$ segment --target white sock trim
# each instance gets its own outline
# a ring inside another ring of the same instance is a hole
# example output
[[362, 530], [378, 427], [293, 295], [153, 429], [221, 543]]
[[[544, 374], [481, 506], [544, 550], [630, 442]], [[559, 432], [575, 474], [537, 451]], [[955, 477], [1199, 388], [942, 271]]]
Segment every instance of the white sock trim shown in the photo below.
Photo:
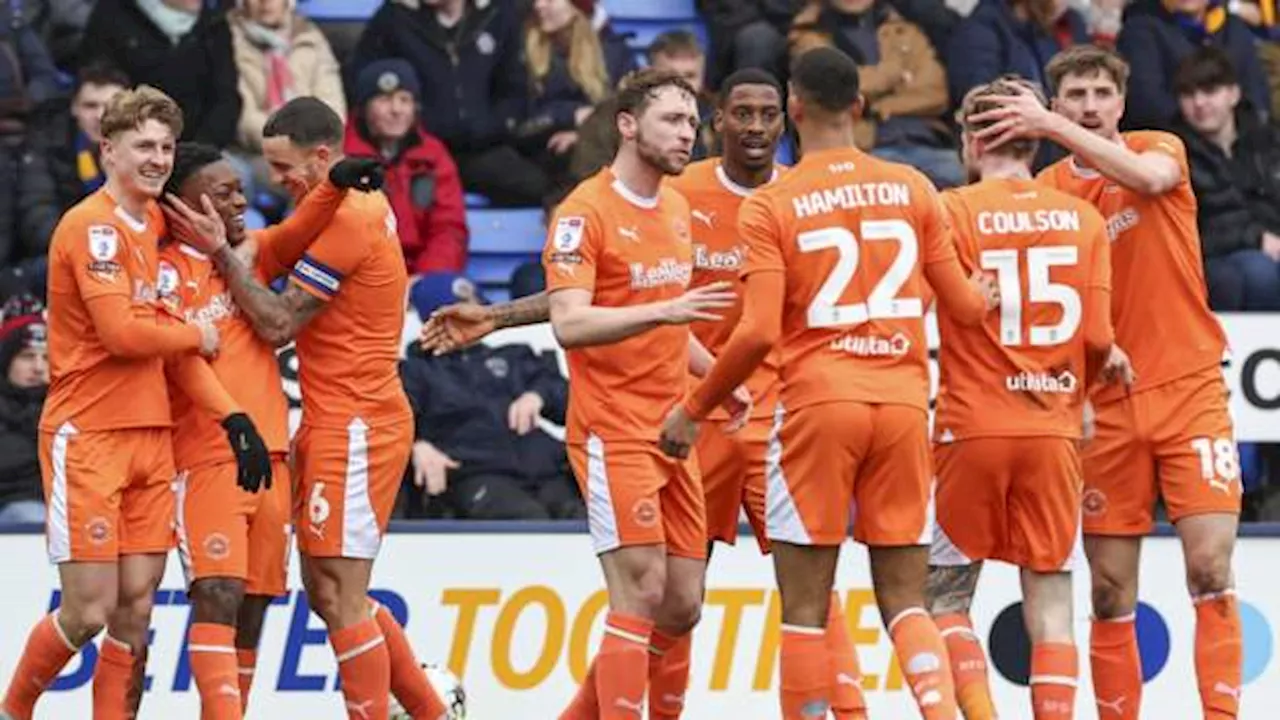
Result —
[[209, 645], [197, 644], [191, 644], [187, 647], [189, 652], [199, 652], [225, 654], [235, 654], [235, 648], [228, 646]]
[[606, 623], [604, 627], [604, 632], [612, 635], [621, 639], [647, 646], [649, 646], [649, 638], [643, 636], [629, 631], [617, 628]]
[[340, 664], [359, 656], [371, 650], [384, 643], [385, 639], [381, 634], [357, 647], [336, 656], [336, 661]]
[[74, 645], [68, 637], [59, 622], [60, 610], [55, 610], [52, 614], [52, 623], [59, 638], [70, 651], [74, 653], [79, 651], [79, 648]]
[[888, 633], [892, 633], [895, 627], [906, 618], [915, 615], [921, 615], [927, 618], [931, 616], [922, 608], [918, 607], [913, 607], [902, 611], [887, 624]]
[[824, 635], [826, 631], [825, 627], [811, 627], [788, 624], [781, 624], [780, 628], [783, 632], [787, 632], [797, 634], [815, 636], [819, 636]]
[[967, 627], [952, 627], [950, 628], [940, 630], [941, 637], [946, 638], [953, 635], [962, 635], [973, 641], [977, 641], [977, 637], [973, 630]]
[[1196, 596], [1192, 596], [1192, 601], [1194, 605], [1198, 605], [1211, 602], [1228, 597], [1235, 597], [1236, 593], [1233, 588], [1229, 588], [1219, 592], [1203, 594]]
[[1066, 686], [1074, 688], [1078, 687], [1078, 682], [1076, 678], [1067, 676], [1045, 675], [1034, 675], [1029, 678], [1029, 685], [1055, 685]]
[[1098, 618], [1096, 615], [1092, 617], [1092, 622], [1113, 624], [1132, 623], [1136, 621], [1136, 612], [1109, 619]]

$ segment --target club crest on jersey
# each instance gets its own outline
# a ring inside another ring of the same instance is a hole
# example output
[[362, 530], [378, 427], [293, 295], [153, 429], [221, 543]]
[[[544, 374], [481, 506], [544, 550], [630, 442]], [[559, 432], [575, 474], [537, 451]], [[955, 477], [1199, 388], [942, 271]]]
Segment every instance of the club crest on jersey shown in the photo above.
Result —
[[88, 230], [88, 244], [91, 257], [97, 262], [106, 262], [114, 259], [118, 251], [118, 234], [114, 227], [107, 225], [91, 225]]
[[557, 221], [553, 236], [553, 247], [557, 253], [565, 254], [575, 252], [581, 245], [585, 229], [585, 217], [563, 217]]
[[159, 268], [157, 280], [157, 292], [162, 298], [175, 294], [180, 286], [180, 277], [176, 268], [168, 262], [162, 260], [159, 264]]

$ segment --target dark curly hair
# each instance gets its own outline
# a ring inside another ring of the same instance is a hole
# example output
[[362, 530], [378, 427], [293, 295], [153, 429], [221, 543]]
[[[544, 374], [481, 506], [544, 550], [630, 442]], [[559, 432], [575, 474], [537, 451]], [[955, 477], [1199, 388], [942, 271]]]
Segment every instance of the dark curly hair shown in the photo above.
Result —
[[165, 188], [165, 192], [180, 197], [180, 189], [187, 179], [209, 165], [224, 159], [222, 152], [213, 146], [196, 142], [181, 142], [176, 147], [172, 172]]

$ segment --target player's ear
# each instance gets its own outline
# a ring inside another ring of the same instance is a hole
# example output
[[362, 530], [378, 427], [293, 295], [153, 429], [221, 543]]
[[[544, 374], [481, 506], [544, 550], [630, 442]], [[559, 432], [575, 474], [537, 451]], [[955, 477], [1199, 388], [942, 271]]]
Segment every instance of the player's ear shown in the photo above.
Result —
[[863, 113], [866, 106], [866, 99], [864, 94], [860, 93], [857, 100], [856, 100], [851, 108], [851, 113], [854, 120], [859, 120], [863, 117]]
[[636, 116], [628, 112], [619, 112], [616, 117], [616, 126], [619, 133], [624, 140], [634, 139], [638, 125]]
[[713, 112], [712, 125], [712, 129], [716, 136], [721, 136], [723, 129], [723, 122], [724, 114], [721, 108], [717, 107]]

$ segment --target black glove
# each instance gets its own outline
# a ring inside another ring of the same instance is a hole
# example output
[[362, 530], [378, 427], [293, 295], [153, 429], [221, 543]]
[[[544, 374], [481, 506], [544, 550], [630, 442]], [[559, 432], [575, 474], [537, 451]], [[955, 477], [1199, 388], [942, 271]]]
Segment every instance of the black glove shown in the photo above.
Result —
[[248, 492], [255, 493], [263, 486], [270, 490], [272, 483], [272, 471], [269, 453], [259, 433], [247, 415], [243, 413], [235, 413], [226, 417], [221, 424], [227, 434], [228, 441], [236, 460], [238, 486]]
[[330, 181], [340, 189], [354, 189], [361, 192], [371, 192], [382, 188], [386, 176], [381, 160], [368, 158], [344, 158], [332, 167], [329, 174]]

